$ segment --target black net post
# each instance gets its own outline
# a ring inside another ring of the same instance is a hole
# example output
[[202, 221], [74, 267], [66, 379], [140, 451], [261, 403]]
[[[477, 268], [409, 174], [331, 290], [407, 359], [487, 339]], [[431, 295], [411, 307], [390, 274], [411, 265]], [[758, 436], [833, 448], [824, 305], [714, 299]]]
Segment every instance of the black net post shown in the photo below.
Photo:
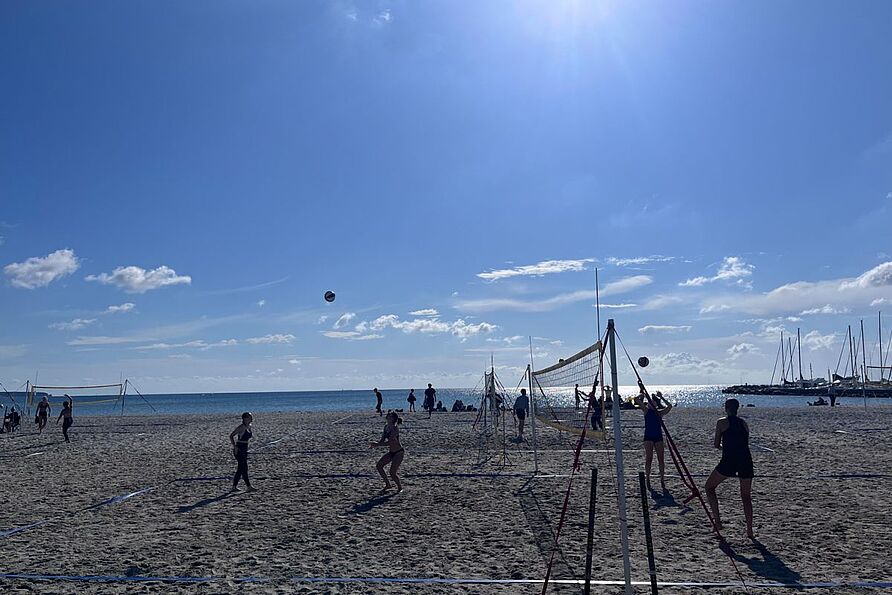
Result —
[[639, 472], [638, 474], [644, 524], [647, 554], [651, 589], [652, 595], [658, 595], [658, 588], [653, 547], [651, 526], [647, 496], [646, 478], [644, 472]]
[[593, 553], [594, 522], [597, 491], [597, 480], [598, 472], [597, 468], [593, 468], [591, 474], [590, 500], [589, 505], [588, 528], [585, 567], [585, 572], [584, 595], [590, 595], [591, 589], [591, 577]]

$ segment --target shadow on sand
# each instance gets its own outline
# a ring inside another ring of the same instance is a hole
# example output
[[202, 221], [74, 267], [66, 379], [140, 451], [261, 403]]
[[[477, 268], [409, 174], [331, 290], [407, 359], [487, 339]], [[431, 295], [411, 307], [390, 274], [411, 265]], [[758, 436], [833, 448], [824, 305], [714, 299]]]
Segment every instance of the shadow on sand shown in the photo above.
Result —
[[380, 505], [385, 503], [391, 499], [395, 493], [389, 491], [388, 493], [378, 494], [368, 499], [367, 501], [355, 504], [352, 508], [351, 512], [354, 514], [360, 514], [368, 512]]
[[651, 506], [652, 510], [663, 508], [680, 508], [682, 509], [680, 513], [683, 514], [692, 511], [691, 507], [677, 501], [669, 490], [660, 491], [650, 488], [650, 495], [653, 502]]
[[215, 504], [238, 494], [240, 493], [227, 491], [219, 495], [198, 501], [193, 504], [180, 506], [177, 511], [178, 514], [187, 513], [199, 508]]
[[733, 556], [735, 560], [744, 564], [754, 573], [764, 578], [784, 583], [795, 584], [801, 582], [801, 575], [797, 572], [790, 568], [777, 556], [768, 550], [766, 546], [755, 538], [752, 542], [760, 556], [749, 557], [735, 552]]

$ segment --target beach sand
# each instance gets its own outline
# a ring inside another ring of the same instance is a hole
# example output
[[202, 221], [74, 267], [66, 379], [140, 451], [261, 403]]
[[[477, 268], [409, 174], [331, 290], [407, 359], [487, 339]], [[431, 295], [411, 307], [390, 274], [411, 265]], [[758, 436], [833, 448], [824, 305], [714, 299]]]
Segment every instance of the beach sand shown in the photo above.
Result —
[[[28, 424], [18, 435], [0, 435], [0, 533], [48, 521], [0, 538], [0, 574], [210, 577], [206, 583], [40, 581], [33, 579], [0, 579], [3, 593], [401, 593], [540, 593], [541, 584], [309, 583], [294, 579], [320, 577], [542, 579], [564, 498], [576, 437], [538, 424], [540, 477], [531, 478], [534, 462], [529, 443], [507, 445], [509, 465], [501, 465], [501, 451], [471, 428], [475, 413], [405, 414], [401, 437], [408, 452], [402, 470], [405, 492], [376, 498], [382, 484], [373, 467], [381, 452], [367, 449], [367, 441], [379, 438], [384, 421], [369, 411], [352, 413], [285, 413], [257, 415], [249, 465], [257, 493], [228, 494], [235, 463], [226, 437], [239, 421], [231, 416], [76, 418], [71, 444], [62, 443], [58, 425], [39, 437]], [[753, 484], [757, 543], [746, 540], [736, 479], [719, 488], [726, 534], [746, 582], [892, 581], [888, 546], [892, 537], [892, 409], [872, 406], [867, 412], [853, 400], [838, 408], [746, 409], [757, 476]], [[718, 548], [699, 503], [681, 504], [688, 494], [667, 457], [669, 496], [649, 496], [658, 576], [661, 581], [725, 582], [738, 580], [729, 558]], [[599, 468], [594, 580], [622, 580], [622, 574], [612, 442], [589, 440], [582, 474], [573, 484], [567, 518], [552, 575], [554, 579], [581, 579], [584, 571], [590, 468]], [[641, 414], [624, 411], [624, 447], [632, 576], [643, 582], [648, 576], [637, 472], [643, 465]], [[689, 467], [701, 485], [720, 457], [710, 443], [718, 409], [676, 409], [665, 419]], [[661, 592], [740, 593], [740, 586], [713, 589], [666, 587]], [[582, 587], [555, 584], [549, 592], [580, 593]], [[594, 593], [622, 593], [622, 587], [594, 585]], [[268, 581], [240, 584], [235, 581], [248, 576]], [[833, 593], [864, 592], [852, 586]], [[752, 594], [780, 590], [750, 588]]]

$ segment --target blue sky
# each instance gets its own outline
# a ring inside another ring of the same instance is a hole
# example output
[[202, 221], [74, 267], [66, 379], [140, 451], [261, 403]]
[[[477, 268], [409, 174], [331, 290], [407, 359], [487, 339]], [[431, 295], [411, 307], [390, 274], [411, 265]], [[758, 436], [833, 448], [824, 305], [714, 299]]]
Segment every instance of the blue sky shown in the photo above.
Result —
[[[527, 336], [543, 366], [594, 341], [593, 268], [600, 268], [604, 299], [628, 347], [651, 358], [654, 383], [761, 382], [770, 378], [780, 330], [803, 329], [803, 359], [821, 373], [835, 367], [846, 326], [866, 318], [868, 351], [876, 344], [877, 310], [892, 311], [892, 11], [890, 3], [588, 2], [544, 2], [3, 2], [0, 10], [0, 252], [0, 378], [9, 389], [32, 377], [63, 384], [131, 377], [149, 391], [206, 391], [474, 385], [491, 352], [510, 385], [529, 358]], [[339, 295], [332, 305], [321, 300], [329, 288]]]

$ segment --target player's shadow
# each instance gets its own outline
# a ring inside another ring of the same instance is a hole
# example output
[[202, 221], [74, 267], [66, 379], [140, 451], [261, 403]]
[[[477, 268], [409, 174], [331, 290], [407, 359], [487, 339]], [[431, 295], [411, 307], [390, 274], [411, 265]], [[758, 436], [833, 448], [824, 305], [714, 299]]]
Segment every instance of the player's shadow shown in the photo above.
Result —
[[188, 505], [179, 506], [177, 512], [179, 514], [188, 513], [196, 509], [212, 505], [238, 494], [238, 492], [234, 492], [226, 491], [220, 495], [200, 500], [192, 504]]
[[363, 502], [355, 504], [352, 508], [352, 514], [362, 514], [370, 511], [376, 507], [385, 503], [391, 499], [394, 493], [385, 493], [376, 495]]
[[738, 553], [733, 554], [734, 559], [744, 564], [754, 573], [764, 578], [788, 584], [798, 584], [801, 580], [801, 575], [797, 572], [789, 567], [778, 557], [774, 554], [763, 544], [755, 538], [752, 542], [760, 556], [749, 557]]
[[654, 510], [662, 508], [672, 508], [674, 507], [682, 509], [681, 513], [689, 512], [691, 509], [688, 505], [678, 502], [669, 490], [660, 491], [650, 488], [649, 490], [652, 501], [651, 508]]

